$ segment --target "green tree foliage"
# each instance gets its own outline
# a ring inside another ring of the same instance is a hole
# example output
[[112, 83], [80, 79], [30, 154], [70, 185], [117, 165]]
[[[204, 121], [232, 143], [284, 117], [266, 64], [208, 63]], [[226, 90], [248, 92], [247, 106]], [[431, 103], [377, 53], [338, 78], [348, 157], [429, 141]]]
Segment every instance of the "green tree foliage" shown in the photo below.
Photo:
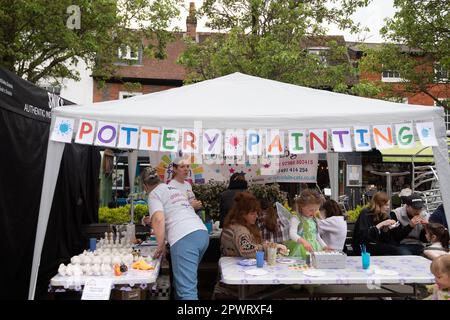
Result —
[[199, 44], [189, 40], [187, 49], [178, 61], [189, 70], [187, 82], [195, 82], [220, 76], [235, 72], [239, 72], [303, 86], [332, 88], [336, 91], [346, 91], [352, 72], [352, 68], [349, 63], [346, 48], [335, 41], [327, 42], [325, 37], [321, 44], [330, 48], [319, 55], [310, 53], [306, 49], [309, 45], [311, 39], [318, 39], [326, 34], [325, 23], [336, 23], [340, 28], [355, 31], [359, 30], [359, 25], [354, 24], [350, 17], [358, 7], [365, 6], [370, 1], [348, 0], [344, 1], [336, 0], [329, 1], [323, 0], [205, 0], [200, 11], [208, 20], [207, 26], [213, 29], [215, 33]]
[[107, 77], [113, 75], [115, 68], [114, 63], [117, 59], [119, 47], [129, 46], [136, 47], [141, 45], [141, 39], [145, 37], [153, 40], [150, 46], [144, 50], [147, 54], [164, 58], [164, 48], [171, 36], [168, 30], [171, 19], [179, 14], [178, 9], [179, 0], [60, 0], [56, 1], [44, 0], [0, 0], [0, 65], [35, 83], [43, 79], [56, 79], [61, 78], [78, 79], [79, 75], [71, 65], [83, 60], [99, 75]]
[[[398, 72], [403, 80], [401, 88], [396, 84], [378, 83], [380, 90], [384, 92], [386, 97], [404, 96], [406, 94], [424, 93], [434, 99], [437, 104], [448, 108], [448, 102], [439, 101], [439, 96], [449, 96], [448, 87], [441, 84], [449, 84], [448, 72], [450, 68], [450, 2], [439, 0], [395, 0], [394, 5], [397, 11], [393, 18], [387, 20], [382, 32], [386, 40], [392, 43], [370, 50], [366, 50], [366, 55], [362, 60], [360, 65], [363, 72], [381, 72], [385, 70], [394, 70]], [[442, 77], [442, 73], [435, 73], [435, 66], [447, 72], [447, 77]]]

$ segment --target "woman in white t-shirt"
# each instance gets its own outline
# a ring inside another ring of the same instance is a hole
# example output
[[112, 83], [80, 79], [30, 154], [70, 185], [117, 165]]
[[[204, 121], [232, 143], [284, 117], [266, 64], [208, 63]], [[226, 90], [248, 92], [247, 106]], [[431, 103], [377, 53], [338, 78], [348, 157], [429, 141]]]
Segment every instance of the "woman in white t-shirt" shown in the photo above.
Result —
[[157, 249], [155, 253], [155, 257], [161, 256], [165, 250], [165, 241], [167, 240], [170, 246], [171, 264], [174, 282], [175, 292], [175, 298], [179, 300], [198, 300], [197, 283], [197, 278], [198, 266], [209, 244], [209, 235], [204, 224], [192, 208], [185, 193], [174, 187], [161, 183], [155, 169], [150, 166], [144, 169], [141, 175], [145, 191], [149, 194], [148, 202], [149, 208], [149, 216], [142, 219], [145, 224], [151, 224], [155, 234], [157, 243]]
[[169, 183], [169, 185], [174, 187], [181, 191], [185, 192], [189, 201], [189, 202], [195, 211], [201, 209], [202, 205], [201, 201], [195, 199], [195, 195], [193, 192], [192, 187], [190, 183], [185, 180], [188, 176], [190, 168], [189, 161], [188, 159], [180, 158], [176, 158], [173, 163], [173, 172], [172, 179]]

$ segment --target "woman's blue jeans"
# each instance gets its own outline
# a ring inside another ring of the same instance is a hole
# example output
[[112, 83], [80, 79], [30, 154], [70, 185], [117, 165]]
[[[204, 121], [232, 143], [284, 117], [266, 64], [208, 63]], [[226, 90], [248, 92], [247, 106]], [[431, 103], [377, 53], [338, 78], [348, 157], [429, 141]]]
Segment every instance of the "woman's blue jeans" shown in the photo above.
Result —
[[201, 260], [209, 245], [209, 235], [207, 231], [203, 230], [197, 230], [185, 236], [170, 247], [171, 262], [175, 291], [175, 298], [178, 300], [198, 300], [197, 283], [197, 277], [198, 267]]

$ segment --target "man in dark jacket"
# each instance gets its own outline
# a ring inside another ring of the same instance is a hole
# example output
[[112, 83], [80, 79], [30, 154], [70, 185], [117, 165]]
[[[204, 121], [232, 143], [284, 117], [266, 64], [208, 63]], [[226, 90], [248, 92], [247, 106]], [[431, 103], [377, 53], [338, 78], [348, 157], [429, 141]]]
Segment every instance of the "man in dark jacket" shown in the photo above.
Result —
[[233, 203], [234, 197], [236, 193], [244, 191], [247, 189], [247, 182], [245, 179], [245, 173], [233, 173], [230, 179], [228, 189], [223, 192], [220, 197], [219, 211], [220, 227], [221, 228], [223, 227], [223, 223], [226, 216], [231, 208]]
[[430, 222], [434, 223], [438, 223], [444, 225], [448, 230], [448, 225], [443, 205], [442, 203], [431, 215], [429, 219]]

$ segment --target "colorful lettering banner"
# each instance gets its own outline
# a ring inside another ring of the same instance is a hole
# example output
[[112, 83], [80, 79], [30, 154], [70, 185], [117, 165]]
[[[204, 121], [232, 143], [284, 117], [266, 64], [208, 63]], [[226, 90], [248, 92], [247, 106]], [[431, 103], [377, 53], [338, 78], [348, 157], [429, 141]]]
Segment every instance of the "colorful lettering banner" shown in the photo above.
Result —
[[373, 128], [373, 135], [376, 148], [380, 150], [385, 149], [391, 148], [394, 146], [394, 142], [393, 138], [392, 129], [390, 125], [374, 125]]
[[401, 148], [414, 148], [416, 139], [415, 132], [424, 146], [438, 146], [433, 122], [415, 122], [416, 130], [413, 123], [403, 123], [390, 125], [356, 126], [350, 128], [310, 129], [308, 133], [306, 129], [297, 129], [287, 130], [287, 140], [283, 131], [276, 129], [249, 129], [245, 131], [241, 129], [228, 129], [224, 131], [217, 129], [190, 129], [162, 128], [129, 124], [122, 124], [84, 119], [80, 119], [75, 131], [75, 119], [56, 117], [49, 140], [67, 143], [71, 143], [74, 135], [76, 143], [126, 149], [135, 149], [176, 153], [180, 151], [186, 154], [225, 155], [225, 162], [235, 163], [237, 159], [244, 163], [247, 157], [259, 157], [263, 155], [269, 157], [279, 157], [288, 152], [292, 155], [298, 155], [308, 153], [327, 153], [330, 140], [335, 152], [367, 151], [371, 150], [373, 142], [377, 149], [393, 148], [396, 144]]
[[92, 120], [88, 120], [82, 119], [79, 122], [78, 128], [75, 140], [75, 142], [81, 144], [92, 145], [94, 141], [95, 135], [96, 122]]
[[284, 133], [278, 130], [267, 130], [266, 137], [266, 154], [272, 156], [277, 156], [283, 154], [284, 148]]
[[395, 133], [397, 144], [399, 147], [404, 149], [411, 148], [415, 147], [415, 143], [413, 127], [412, 123], [407, 123], [409, 124], [396, 124], [395, 127]]
[[203, 154], [207, 155], [222, 154], [223, 139], [221, 130], [215, 129], [206, 129], [203, 133]]
[[140, 136], [139, 149], [142, 150], [157, 151], [159, 150], [161, 133], [160, 128], [156, 127], [145, 127], [145, 126], [140, 128]]
[[179, 131], [178, 129], [168, 128], [164, 128], [163, 130], [162, 128], [161, 140], [160, 151], [167, 152], [175, 152], [178, 150], [179, 136]]
[[310, 153], [327, 153], [328, 149], [328, 134], [327, 129], [311, 129], [313, 130], [309, 130], [309, 143]]
[[292, 154], [303, 154], [307, 153], [306, 140], [306, 131], [304, 130], [292, 130], [288, 131], [289, 138], [288, 139], [289, 148], [289, 152]]
[[199, 140], [200, 134], [196, 131], [198, 130], [190, 129], [182, 129], [181, 134], [181, 151], [184, 153], [198, 153], [200, 144], [200, 138]]
[[98, 129], [95, 138], [95, 142], [93, 143], [97, 146], [115, 147], [117, 142], [118, 134], [118, 124], [116, 123], [104, 122], [99, 121], [98, 124]]
[[54, 124], [54, 125], [50, 140], [67, 143], [71, 143], [72, 137], [74, 130], [74, 119], [64, 118], [56, 118]]
[[246, 154], [249, 156], [258, 156], [262, 154], [262, 152], [263, 134], [261, 130], [258, 130], [250, 129], [246, 131]]
[[121, 124], [119, 128], [119, 141], [117, 146], [118, 148], [129, 149], [138, 149], [138, 148], [139, 126]]
[[420, 123], [416, 123], [417, 132], [422, 145], [427, 146], [437, 146], [438, 144], [435, 133], [434, 124], [433, 122], [418, 122]]
[[332, 129], [331, 132], [333, 147], [335, 152], [351, 152], [352, 150], [351, 136], [351, 132], [350, 128], [340, 128], [336, 129]]
[[225, 133], [225, 142], [224, 140], [225, 148], [225, 155], [228, 156], [239, 156], [244, 154], [244, 147], [245, 143], [244, 134], [243, 130], [237, 129], [239, 130], [226, 130]]
[[354, 138], [355, 150], [358, 151], [368, 151], [372, 149], [371, 144], [371, 134], [370, 127], [368, 126], [357, 126], [355, 127], [354, 128]]

